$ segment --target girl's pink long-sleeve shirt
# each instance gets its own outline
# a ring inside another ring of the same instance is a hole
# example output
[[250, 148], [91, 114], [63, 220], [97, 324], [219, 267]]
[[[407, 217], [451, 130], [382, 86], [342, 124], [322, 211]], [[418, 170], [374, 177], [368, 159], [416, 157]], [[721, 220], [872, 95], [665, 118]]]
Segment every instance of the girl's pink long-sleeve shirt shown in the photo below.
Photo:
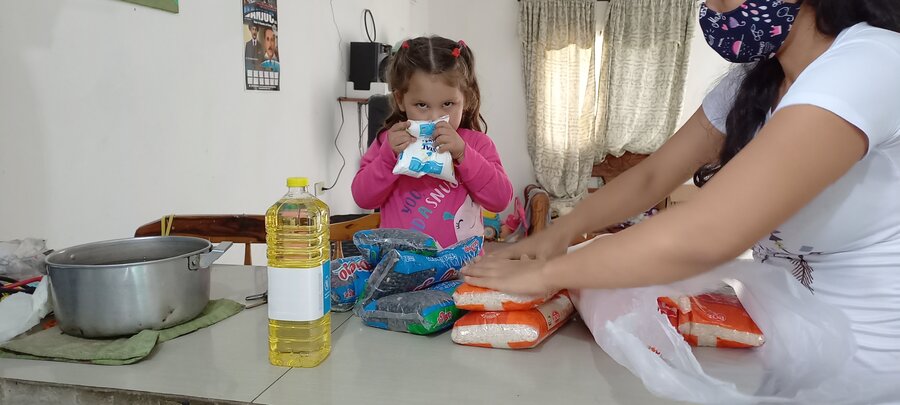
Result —
[[485, 133], [461, 128], [457, 131], [466, 144], [463, 162], [454, 166], [458, 184], [454, 186], [449, 182], [428, 176], [418, 178], [393, 174], [393, 169], [397, 162], [397, 157], [387, 141], [387, 132], [382, 132], [372, 144], [362, 159], [360, 169], [352, 182], [352, 194], [357, 205], [365, 209], [381, 208], [381, 227], [419, 230], [430, 235], [443, 247], [448, 247], [460, 240], [476, 235], [483, 236], [482, 208], [492, 212], [499, 212], [505, 210], [513, 195], [512, 185], [502, 165], [494, 143]]

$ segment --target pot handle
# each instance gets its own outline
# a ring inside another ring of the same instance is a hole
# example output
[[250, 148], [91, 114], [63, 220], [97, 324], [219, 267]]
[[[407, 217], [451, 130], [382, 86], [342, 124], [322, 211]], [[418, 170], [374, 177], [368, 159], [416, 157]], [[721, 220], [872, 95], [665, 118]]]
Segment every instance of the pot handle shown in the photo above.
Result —
[[204, 268], [208, 267], [226, 252], [234, 243], [229, 241], [225, 241], [218, 244], [214, 247], [211, 252], [200, 255], [199, 268]]

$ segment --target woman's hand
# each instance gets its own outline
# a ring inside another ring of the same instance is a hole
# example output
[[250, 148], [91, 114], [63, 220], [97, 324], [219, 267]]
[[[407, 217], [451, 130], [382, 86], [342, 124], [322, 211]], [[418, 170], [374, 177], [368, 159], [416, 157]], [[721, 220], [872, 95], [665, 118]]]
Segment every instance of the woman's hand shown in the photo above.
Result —
[[391, 127], [388, 133], [388, 142], [395, 154], [398, 155], [402, 152], [412, 143], [417, 139], [406, 131], [410, 126], [410, 121], [404, 121], [396, 124]]
[[482, 260], [467, 267], [462, 270], [465, 282], [475, 286], [493, 289], [499, 291], [508, 293], [534, 295], [547, 295], [555, 293], [557, 289], [553, 288], [546, 275], [546, 268], [549, 263], [545, 260], [537, 260], [522, 258], [522, 260]]
[[452, 158], [458, 163], [461, 163], [464, 156], [465, 148], [466, 144], [455, 129], [448, 123], [443, 121], [442, 121], [436, 124], [433, 136], [434, 144], [437, 151], [441, 153], [446, 152], [450, 153]]

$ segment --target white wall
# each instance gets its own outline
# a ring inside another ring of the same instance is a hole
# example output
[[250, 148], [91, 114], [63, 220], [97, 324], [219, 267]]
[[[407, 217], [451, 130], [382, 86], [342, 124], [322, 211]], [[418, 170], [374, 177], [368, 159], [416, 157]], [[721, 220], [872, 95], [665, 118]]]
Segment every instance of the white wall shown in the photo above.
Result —
[[726, 72], [731, 65], [708, 46], [698, 24], [696, 24], [691, 44], [690, 59], [682, 111], [678, 126], [682, 125], [700, 106], [704, 97]]
[[[130, 236], [139, 225], [169, 213], [261, 213], [284, 192], [284, 177], [303, 174], [315, 180], [333, 180], [339, 166], [331, 145], [338, 123], [337, 97], [343, 94], [348, 42], [363, 40], [362, 11], [366, 6], [374, 10], [382, 42], [402, 37], [418, 22], [410, 17], [416, 0], [338, 0], [333, 3], [344, 44], [339, 47], [329, 0], [280, 1], [279, 6], [282, 79], [281, 92], [250, 92], [243, 90], [243, 51], [240, 1], [202, 0], [181, 1], [181, 13], [176, 15], [115, 0], [43, 0], [7, 2], [0, 16], [0, 206], [0, 241], [30, 236], [46, 238], [50, 248], [61, 248], [80, 243]], [[336, 191], [324, 196], [338, 212], [350, 205], [349, 183], [354, 171], [350, 161]], [[343, 140], [355, 138], [354, 124], [345, 126]], [[346, 109], [348, 123], [355, 123], [355, 108]], [[240, 259], [238, 248], [228, 257]]]

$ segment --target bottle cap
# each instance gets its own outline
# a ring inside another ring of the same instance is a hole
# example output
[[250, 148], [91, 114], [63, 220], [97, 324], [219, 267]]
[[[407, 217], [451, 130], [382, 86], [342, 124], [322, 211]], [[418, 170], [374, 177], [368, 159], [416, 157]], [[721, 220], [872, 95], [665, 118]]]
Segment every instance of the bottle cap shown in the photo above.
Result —
[[287, 186], [290, 187], [307, 187], [309, 184], [308, 178], [304, 177], [289, 177], [287, 180]]

